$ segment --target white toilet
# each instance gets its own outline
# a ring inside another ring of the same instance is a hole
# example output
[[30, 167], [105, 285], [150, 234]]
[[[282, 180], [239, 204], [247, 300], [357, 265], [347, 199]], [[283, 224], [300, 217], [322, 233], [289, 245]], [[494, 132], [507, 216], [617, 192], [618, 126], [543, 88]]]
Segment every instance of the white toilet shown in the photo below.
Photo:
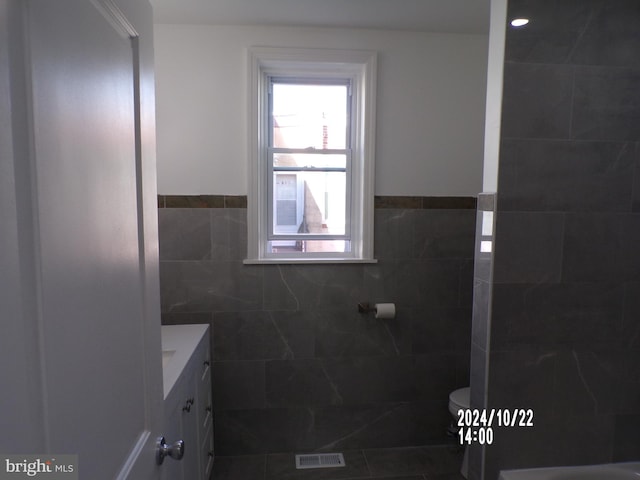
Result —
[[[461, 409], [470, 409], [470, 387], [466, 387], [455, 390], [449, 394], [449, 410], [453, 417], [453, 425], [458, 426], [458, 411]], [[464, 478], [468, 478], [468, 447], [465, 447], [463, 461], [461, 469], [461, 473]]]

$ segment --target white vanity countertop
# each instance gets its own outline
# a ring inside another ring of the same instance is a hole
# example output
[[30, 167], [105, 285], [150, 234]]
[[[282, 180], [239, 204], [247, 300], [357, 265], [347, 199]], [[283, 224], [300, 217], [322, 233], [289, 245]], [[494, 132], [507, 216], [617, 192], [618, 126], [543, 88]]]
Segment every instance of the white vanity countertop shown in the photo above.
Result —
[[166, 325], [161, 327], [163, 362], [163, 375], [164, 397], [166, 399], [177, 380], [179, 378], [200, 341], [207, 331], [208, 325], [202, 324], [190, 324], [188, 325]]

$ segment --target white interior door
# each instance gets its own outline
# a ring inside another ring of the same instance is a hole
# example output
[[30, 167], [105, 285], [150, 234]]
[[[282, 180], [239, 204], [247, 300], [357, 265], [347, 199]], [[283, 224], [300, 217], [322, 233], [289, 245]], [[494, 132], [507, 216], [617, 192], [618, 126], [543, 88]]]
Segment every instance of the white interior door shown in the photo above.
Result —
[[[18, 237], [28, 231], [29, 241], [19, 249], [18, 271], [34, 270], [7, 282], [21, 282], [15, 289], [34, 299], [35, 308], [22, 314], [31, 331], [16, 333], [12, 341], [22, 342], [40, 358], [26, 359], [32, 367], [16, 371], [33, 375], [32, 385], [14, 394], [36, 391], [41, 395], [40, 401], [28, 401], [41, 409], [33, 414], [33, 425], [22, 425], [31, 432], [21, 445], [1, 446], [25, 453], [78, 454], [80, 478], [96, 480], [118, 478], [145, 479], [160, 478], [161, 468], [155, 463], [155, 443], [162, 426], [162, 386], [157, 251], [156, 196], [153, 142], [153, 79], [149, 72], [151, 10], [145, 0], [121, 1], [122, 11], [113, 0], [31, 0], [12, 3], [12, 22], [22, 22], [22, 63], [14, 59], [6, 64], [24, 67], [25, 89], [13, 86], [14, 102], [24, 93], [29, 168], [26, 176], [15, 175], [18, 223], [31, 225], [16, 228]], [[3, 416], [9, 432], [20, 429]], [[15, 218], [6, 216], [9, 233]]]

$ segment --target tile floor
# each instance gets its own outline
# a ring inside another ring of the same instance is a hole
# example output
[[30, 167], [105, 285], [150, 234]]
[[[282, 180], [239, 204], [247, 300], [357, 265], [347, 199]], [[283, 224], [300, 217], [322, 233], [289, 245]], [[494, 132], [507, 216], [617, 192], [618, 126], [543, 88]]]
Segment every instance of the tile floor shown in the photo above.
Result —
[[412, 447], [402, 448], [385, 448], [343, 451], [346, 467], [295, 470], [295, 453], [219, 457], [215, 460], [212, 480], [372, 480], [376, 479], [395, 480], [465, 480], [459, 473], [463, 452], [458, 446], [439, 446]]

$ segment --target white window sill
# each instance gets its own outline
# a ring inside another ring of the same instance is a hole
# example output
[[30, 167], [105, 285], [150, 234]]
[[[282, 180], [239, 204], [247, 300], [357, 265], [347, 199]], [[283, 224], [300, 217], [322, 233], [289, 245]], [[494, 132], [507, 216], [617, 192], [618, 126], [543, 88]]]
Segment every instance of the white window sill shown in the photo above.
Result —
[[246, 259], [242, 262], [247, 265], [270, 264], [374, 264], [379, 263], [377, 259], [340, 258], [339, 258], [269, 258], [265, 259]]

